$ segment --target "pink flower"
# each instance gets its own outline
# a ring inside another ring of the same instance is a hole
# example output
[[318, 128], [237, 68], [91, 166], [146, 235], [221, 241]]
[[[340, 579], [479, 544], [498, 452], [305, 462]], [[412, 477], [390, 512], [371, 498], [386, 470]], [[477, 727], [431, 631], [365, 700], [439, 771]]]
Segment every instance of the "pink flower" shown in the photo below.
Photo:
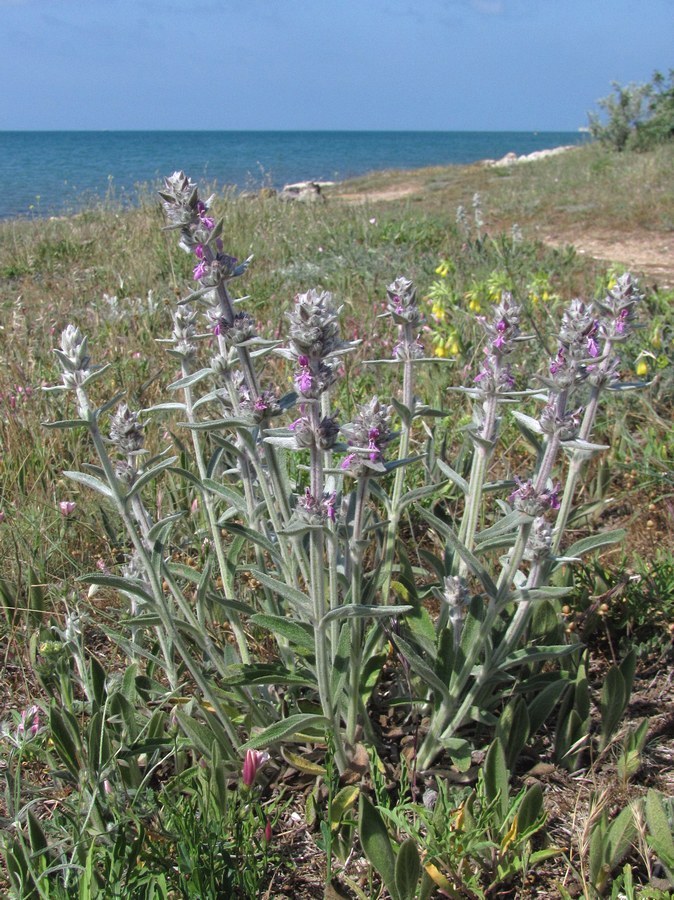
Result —
[[74, 511], [76, 507], [76, 503], [73, 501], [64, 500], [59, 502], [59, 508], [61, 515], [65, 518], [70, 517]]
[[26, 736], [35, 737], [40, 728], [40, 709], [35, 705], [33, 705], [21, 713], [21, 721], [18, 727], [18, 734]]
[[242, 780], [244, 785], [250, 788], [254, 783], [259, 770], [269, 758], [269, 754], [265, 752], [254, 750], [247, 750], [244, 760], [242, 771]]

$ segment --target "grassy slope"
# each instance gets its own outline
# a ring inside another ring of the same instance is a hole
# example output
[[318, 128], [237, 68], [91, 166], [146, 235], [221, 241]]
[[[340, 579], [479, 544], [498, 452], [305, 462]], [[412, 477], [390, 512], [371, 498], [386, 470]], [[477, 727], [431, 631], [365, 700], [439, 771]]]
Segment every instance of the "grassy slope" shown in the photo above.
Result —
[[401, 185], [414, 186], [413, 206], [432, 212], [470, 202], [472, 192], [479, 191], [485, 199], [490, 221], [496, 227], [509, 227], [514, 221], [536, 234], [553, 225], [565, 231], [590, 228], [614, 230], [619, 233], [637, 229], [670, 231], [674, 229], [674, 145], [670, 144], [644, 154], [612, 154], [595, 144], [545, 159], [504, 168], [478, 165], [459, 167], [439, 167], [410, 172], [377, 173], [336, 187], [335, 194], [386, 190]]
[[[115, 552], [102, 533], [95, 505], [61, 478], [62, 469], [79, 468], [91, 455], [76, 435], [42, 431], [40, 421], [73, 414], [42, 395], [39, 388], [57, 377], [51, 350], [66, 322], [73, 321], [89, 334], [95, 360], [115, 362], [115, 387], [130, 391], [130, 405], [143, 407], [164, 398], [157, 388], [173, 379], [172, 364], [153, 340], [170, 332], [169, 301], [186, 292], [192, 262], [161, 232], [162, 218], [153, 200], [136, 210], [92, 209], [72, 219], [0, 222], [0, 305], [2, 309], [0, 392], [0, 506], [13, 526], [0, 532], [0, 576], [9, 580], [21, 604], [26, 603], [29, 571], [34, 566], [37, 580], [50, 585], [50, 601], [60, 609], [75, 572], [91, 568], [96, 556]], [[426, 169], [418, 172], [382, 173], [335, 187], [329, 194], [329, 203], [304, 206], [260, 199], [219, 203], [219, 213], [224, 216], [226, 249], [242, 257], [254, 252], [257, 258], [241, 289], [252, 295], [249, 303], [271, 334], [283, 325], [283, 310], [294, 293], [317, 285], [334, 291], [346, 308], [346, 331], [369, 337], [387, 284], [398, 274], [409, 273], [426, 292], [439, 258], [462, 253], [454, 228], [456, 206], [470, 206], [474, 192], [482, 194], [486, 220], [492, 231], [519, 223], [529, 236], [543, 235], [549, 227], [569, 236], [589, 228], [618, 233], [670, 231], [674, 228], [674, 146], [641, 156], [611, 156], [592, 146], [549, 159], [504, 170], [475, 166]], [[413, 189], [404, 199], [360, 205], [338, 201], [340, 196], [390, 190], [404, 185]], [[584, 262], [563, 292], [591, 293], [598, 268]], [[20, 635], [5, 629], [0, 615], [0, 646], [3, 657], [19, 661]], [[28, 666], [6, 694], [17, 708], [31, 696]], [[68, 523], [59, 519], [58, 500], [73, 497], [78, 500], [78, 516]], [[113, 318], [104, 294], [118, 296], [121, 315]], [[159, 305], [150, 313], [146, 307], [149, 290]]]

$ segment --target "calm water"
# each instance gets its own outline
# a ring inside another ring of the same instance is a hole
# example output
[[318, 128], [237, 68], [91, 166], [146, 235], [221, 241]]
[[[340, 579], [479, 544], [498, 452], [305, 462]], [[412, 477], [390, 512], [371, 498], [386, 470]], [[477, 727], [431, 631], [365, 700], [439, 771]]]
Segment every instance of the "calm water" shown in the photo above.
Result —
[[304, 180], [339, 180], [383, 169], [408, 169], [432, 165], [468, 163], [487, 158], [499, 158], [511, 151], [522, 154], [588, 139], [578, 132], [161, 132], [127, 132], [0, 132], [0, 218], [28, 215], [48, 215], [77, 210], [112, 191], [117, 199], [131, 203], [137, 198], [139, 186], [155, 187], [163, 176], [181, 168], [193, 179], [247, 190], [267, 184], [277, 188], [286, 183]]

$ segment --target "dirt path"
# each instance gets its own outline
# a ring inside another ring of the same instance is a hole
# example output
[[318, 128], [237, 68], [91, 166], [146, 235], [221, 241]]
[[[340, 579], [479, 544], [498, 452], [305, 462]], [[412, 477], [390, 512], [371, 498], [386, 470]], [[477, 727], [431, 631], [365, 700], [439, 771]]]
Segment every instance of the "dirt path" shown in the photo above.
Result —
[[585, 231], [579, 232], [556, 232], [540, 235], [542, 241], [552, 246], [573, 245], [579, 253], [588, 255], [603, 262], [623, 265], [656, 281], [660, 288], [671, 289], [674, 285], [674, 234], [670, 232], [635, 232], [615, 235], [606, 233]]
[[[627, 267], [636, 273], [642, 274], [656, 282], [660, 289], [674, 289], [674, 232], [638, 231], [621, 233], [586, 230], [569, 230], [559, 229], [552, 232], [540, 232], [537, 237], [550, 246], [574, 246], [578, 253], [588, 255], [607, 264], [615, 264]], [[423, 189], [418, 180], [410, 180], [378, 188], [337, 194], [339, 201], [354, 204], [364, 204], [400, 200], [418, 193]]]

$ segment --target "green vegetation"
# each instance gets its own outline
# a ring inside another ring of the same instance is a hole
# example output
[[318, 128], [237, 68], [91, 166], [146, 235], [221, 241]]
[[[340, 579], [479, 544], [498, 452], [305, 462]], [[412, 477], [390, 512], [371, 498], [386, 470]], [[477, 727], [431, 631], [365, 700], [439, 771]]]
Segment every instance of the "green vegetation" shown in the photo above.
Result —
[[632, 84], [624, 86], [614, 82], [612, 94], [597, 102], [605, 117], [605, 121], [596, 113], [590, 113], [590, 131], [593, 137], [614, 150], [650, 150], [660, 143], [671, 141], [674, 137], [674, 69], [670, 69], [668, 76], [656, 71], [651, 81], [645, 84]]
[[[672, 693], [667, 671], [674, 620], [674, 565], [672, 561], [672, 292], [643, 275], [640, 326], [620, 347], [621, 384], [641, 389], [611, 392], [597, 411], [593, 440], [609, 449], [566, 446], [554, 474], [577, 485], [561, 551], [584, 562], [558, 561], [538, 583], [529, 562], [510, 581], [503, 555], [524, 548], [531, 517], [512, 509], [516, 475], [540, 468], [551, 442], [532, 427], [544, 387], [502, 407], [498, 452], [468, 436], [476, 403], [455, 388], [472, 387], [488, 346], [483, 324], [506, 290], [520, 307], [521, 333], [534, 336], [513, 358], [512, 376], [521, 391], [554, 354], [560, 318], [575, 296], [601, 302], [621, 288], [622, 268], [574, 252], [573, 233], [590, 227], [619, 236], [674, 228], [673, 147], [665, 142], [644, 154], [613, 154], [598, 144], [506, 170], [477, 166], [375, 176], [331, 189], [325, 204], [282, 204], [273, 197], [216, 197], [212, 211], [228, 253], [254, 260], [239, 287], [261, 340], [285, 342], [296, 293], [330, 290], [342, 308], [341, 334], [361, 343], [341, 358], [341, 378], [330, 400], [356, 445], [361, 402], [394, 399], [391, 471], [348, 480], [336, 465], [324, 467], [344, 501], [344, 525], [321, 544], [314, 520], [318, 456], [309, 449], [283, 459], [294, 510], [306, 499], [306, 518], [273, 531], [274, 498], [257, 493], [272, 470], [271, 454], [260, 465], [251, 427], [225, 405], [214, 413], [218, 426], [186, 427], [206, 422], [216, 341], [212, 329], [197, 341], [198, 364], [175, 340], [166, 348], [177, 300], [194, 287], [195, 257], [181, 251], [149, 193], [136, 209], [94, 208], [72, 218], [0, 222], [0, 356], [0, 646], [2, 695], [13, 698], [2, 716], [0, 759], [6, 888], [18, 897], [316, 897], [331, 880], [348, 897], [515, 896], [562, 896], [574, 881], [587, 898], [620, 890], [633, 897], [666, 897], [672, 870], [671, 772], [656, 751], [669, 740], [660, 716]], [[399, 366], [363, 363], [390, 358], [407, 320], [385, 288], [402, 274], [414, 280], [424, 321], [405, 339], [422, 342], [430, 362], [415, 366], [414, 390], [399, 392]], [[139, 477], [145, 514], [129, 495], [128, 509], [155, 522], [145, 534], [149, 568], [128, 570], [132, 539], [104, 482], [106, 461]], [[55, 347], [70, 322], [90, 339], [69, 332], [69, 351], [87, 372], [86, 398], [41, 390], [60, 379]], [[262, 342], [244, 347], [282, 398], [294, 388], [289, 363]], [[143, 425], [146, 454], [121, 456], [109, 436], [110, 398], [119, 392], [130, 409], [114, 419], [127, 440]], [[452, 577], [469, 581], [473, 595], [459, 626], [445, 594]], [[330, 572], [331, 550], [343, 554], [327, 599], [316, 592], [321, 561]], [[366, 192], [404, 187], [410, 192], [398, 200], [369, 200]], [[242, 457], [259, 466], [245, 490], [238, 479]], [[272, 433], [282, 451], [294, 439], [284, 426], [294, 411]], [[316, 608], [339, 597], [325, 626]], [[338, 617], [358, 597], [365, 613]], [[66, 427], [78, 416], [89, 421], [88, 431]], [[564, 236], [560, 247], [541, 241], [553, 231]], [[474, 501], [477, 521], [459, 525]], [[610, 533], [620, 527], [627, 534], [616, 548]], [[383, 412], [373, 442], [384, 438]], [[211, 551], [221, 541], [223, 565]]]

